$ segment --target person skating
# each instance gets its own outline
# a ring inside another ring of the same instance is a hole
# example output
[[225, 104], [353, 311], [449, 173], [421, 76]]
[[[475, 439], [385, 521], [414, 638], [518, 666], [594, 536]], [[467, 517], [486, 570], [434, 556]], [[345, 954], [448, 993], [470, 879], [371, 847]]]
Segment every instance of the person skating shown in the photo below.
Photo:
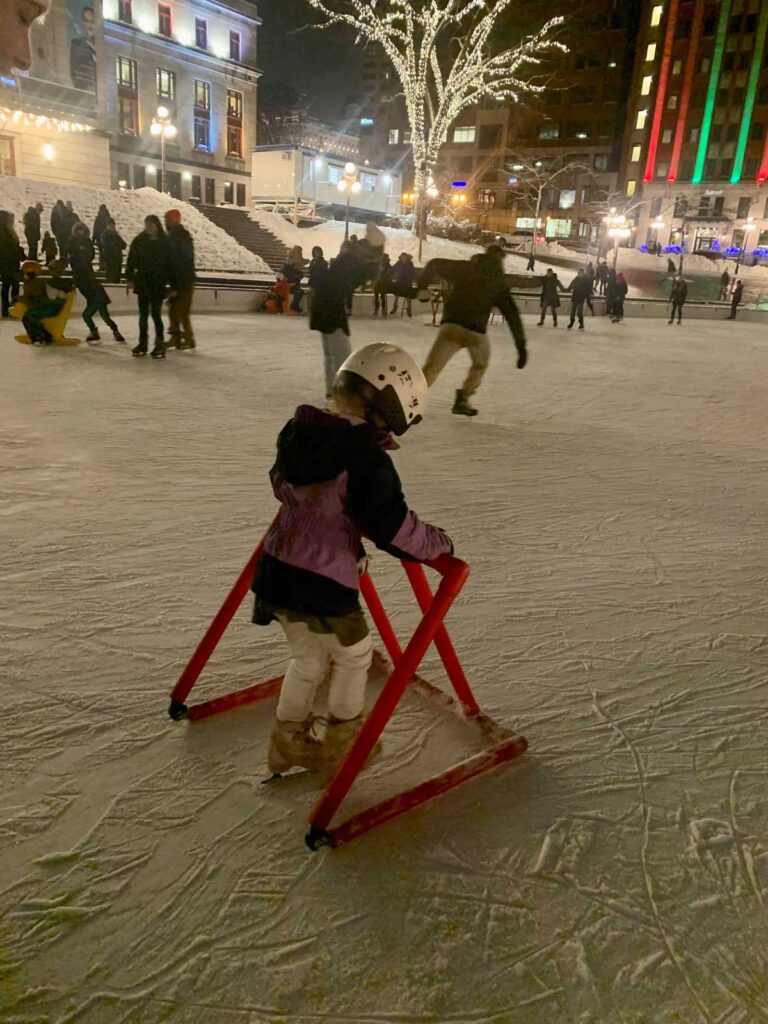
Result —
[[469, 402], [470, 397], [477, 391], [488, 365], [490, 354], [487, 328], [492, 309], [498, 308], [509, 326], [518, 352], [517, 368], [523, 369], [527, 361], [526, 338], [521, 318], [504, 279], [504, 251], [499, 245], [490, 245], [485, 253], [466, 261], [458, 261], [437, 259], [429, 261], [420, 276], [419, 285], [423, 297], [428, 297], [427, 288], [432, 281], [440, 279], [449, 283], [450, 290], [446, 297], [440, 329], [422, 370], [430, 387], [451, 358], [462, 349], [466, 349], [472, 363], [461, 389], [457, 390], [452, 412], [460, 415], [475, 416], [478, 412]]
[[30, 261], [36, 262], [38, 258], [38, 250], [41, 234], [41, 214], [43, 210], [42, 204], [38, 202], [33, 206], [29, 206], [23, 217], [24, 232], [27, 244], [27, 254]]
[[126, 248], [126, 243], [117, 231], [114, 220], [110, 219], [101, 235], [100, 245], [105, 269], [105, 276], [107, 283], [119, 283], [121, 279], [123, 257], [123, 253]]
[[196, 345], [190, 317], [196, 278], [194, 245], [192, 237], [181, 223], [182, 215], [178, 209], [172, 209], [165, 213], [168, 246], [174, 271], [175, 283], [169, 297], [169, 345], [178, 349], [194, 349]]
[[679, 325], [682, 320], [682, 315], [683, 309], [687, 296], [687, 284], [681, 274], [678, 274], [672, 284], [670, 297], [671, 309], [669, 324], [673, 324], [676, 313]]
[[557, 276], [554, 272], [552, 268], [548, 268], [545, 274], [542, 284], [542, 290], [540, 296], [540, 319], [537, 326], [544, 325], [547, 310], [550, 309], [552, 314], [553, 323], [556, 328], [558, 324], [558, 319], [557, 310], [560, 305], [559, 291], [564, 289]]
[[614, 306], [616, 294], [616, 273], [613, 269], [609, 269], [605, 292], [605, 315], [612, 317], [614, 314]]
[[628, 292], [628, 286], [623, 273], [618, 273], [613, 284], [612, 307], [612, 323], [618, 323], [624, 320], [624, 302]]
[[147, 355], [148, 337], [148, 320], [151, 315], [155, 329], [155, 343], [151, 356], [156, 359], [165, 359], [164, 328], [161, 312], [163, 302], [168, 292], [175, 285], [175, 275], [167, 240], [158, 216], [150, 215], [145, 218], [145, 228], [131, 243], [125, 270], [126, 279], [131, 282], [139, 303], [139, 343], [132, 350], [134, 356], [141, 357]]
[[356, 281], [355, 262], [349, 249], [341, 252], [327, 269], [317, 268], [315, 274], [314, 294], [311, 306], [309, 326], [311, 330], [321, 332], [324, 360], [325, 396], [330, 396], [338, 369], [351, 352], [350, 331], [347, 310], [347, 297], [350, 284]]
[[[290, 658], [282, 684], [266, 762], [274, 774], [298, 767], [327, 774], [335, 770], [362, 727], [367, 677], [374, 647], [359, 597], [359, 577], [365, 566], [364, 536], [389, 555], [422, 563], [453, 551], [452, 542], [443, 530], [422, 522], [406, 504], [399, 478], [387, 449], [395, 446], [390, 434], [401, 436], [424, 417], [428, 385], [413, 357], [393, 345], [373, 344], [354, 352], [343, 364], [333, 382], [333, 400], [329, 410], [301, 404], [278, 436], [276, 461], [269, 475], [281, 510], [265, 536], [263, 552], [255, 568], [252, 587], [255, 596], [253, 622], [263, 626], [277, 620], [284, 633]], [[327, 724], [323, 735], [314, 712], [315, 696], [331, 662]]]
[[378, 315], [380, 309], [384, 318], [388, 317], [388, 295], [392, 287], [392, 269], [390, 257], [384, 253], [381, 257], [376, 278], [374, 280], [374, 307], [373, 316]]
[[736, 284], [732, 293], [731, 302], [731, 314], [725, 319], [734, 320], [737, 318], [737, 314], [738, 306], [741, 304], [744, 286], [742, 281], [740, 279]]
[[572, 329], [577, 318], [579, 322], [579, 331], [584, 329], [584, 304], [590, 301], [592, 286], [585, 269], [579, 269], [576, 276], [571, 283], [568, 289], [571, 293], [570, 318], [568, 329]]
[[610, 276], [610, 270], [606, 261], [600, 262], [596, 272], [596, 278], [599, 284], [598, 292], [601, 296], [605, 294]]
[[719, 297], [720, 301], [727, 301], [729, 282], [730, 284], [730, 276], [728, 270], [725, 269], [719, 280]]
[[93, 317], [98, 312], [102, 320], [112, 332], [115, 341], [122, 343], [125, 341], [116, 323], [109, 315], [108, 306], [111, 301], [105, 289], [94, 273], [93, 264], [95, 249], [86, 226], [79, 222], [73, 227], [69, 242], [68, 255], [75, 285], [86, 300], [86, 305], [82, 317], [90, 331], [85, 341], [96, 344], [101, 338]]
[[526, 269], [527, 272], [535, 272], [535, 258], [533, 253], [531, 253], [528, 259]]
[[408, 317], [412, 317], [412, 296], [416, 272], [412, 256], [404, 251], [398, 258], [392, 271], [392, 284], [391, 289], [396, 298], [389, 315], [395, 315], [398, 311], [400, 299], [403, 299], [404, 308]]
[[316, 281], [322, 274], [328, 270], [329, 265], [327, 261], [324, 257], [323, 249], [319, 246], [314, 246], [311, 251], [311, 259], [308, 268], [308, 287], [313, 290], [316, 286]]

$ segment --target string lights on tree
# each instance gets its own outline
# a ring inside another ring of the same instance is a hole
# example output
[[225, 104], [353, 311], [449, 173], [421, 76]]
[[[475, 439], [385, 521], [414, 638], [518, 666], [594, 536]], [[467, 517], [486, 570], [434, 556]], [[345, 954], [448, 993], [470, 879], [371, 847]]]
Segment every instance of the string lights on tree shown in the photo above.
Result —
[[[343, 24], [354, 28], [358, 39], [377, 44], [384, 50], [403, 90], [413, 149], [416, 202], [422, 202], [441, 148], [447, 140], [449, 129], [463, 111], [485, 100], [516, 103], [524, 92], [543, 92], [544, 86], [524, 79], [527, 68], [540, 64], [543, 51], [567, 49], [552, 34], [564, 19], [558, 17], [548, 20], [541, 29], [515, 46], [495, 51], [493, 36], [501, 17], [513, 6], [515, 0], [307, 0], [323, 17], [322, 27]], [[414, 232], [418, 231], [419, 217], [414, 216]]]

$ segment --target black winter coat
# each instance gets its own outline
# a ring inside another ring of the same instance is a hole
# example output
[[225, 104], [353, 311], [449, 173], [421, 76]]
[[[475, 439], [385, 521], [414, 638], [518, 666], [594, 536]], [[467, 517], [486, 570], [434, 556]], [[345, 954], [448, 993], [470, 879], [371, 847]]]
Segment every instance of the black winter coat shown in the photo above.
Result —
[[671, 301], [682, 306], [684, 304], [687, 298], [687, 283], [683, 280], [680, 281], [676, 280], [673, 283], [671, 291]]
[[313, 276], [314, 293], [310, 317], [310, 329], [326, 334], [331, 334], [340, 329], [350, 335], [347, 313], [347, 296], [365, 280], [365, 267], [357, 262], [348, 252], [338, 256], [327, 270], [319, 269]]
[[34, 242], [38, 242], [41, 236], [41, 222], [39, 212], [33, 206], [27, 210], [24, 216], [23, 224], [26, 238], [30, 243]]
[[155, 299], [163, 299], [167, 293], [169, 285], [173, 287], [177, 283], [167, 236], [163, 235], [153, 237], [143, 232], [134, 238], [130, 246], [125, 271], [126, 278], [133, 283], [135, 294]]
[[106, 291], [95, 275], [92, 265], [95, 253], [94, 246], [90, 239], [73, 237], [69, 243], [69, 261], [75, 285], [89, 304], [106, 305], [111, 301]]
[[122, 254], [126, 247], [126, 243], [115, 229], [114, 231], [106, 230], [102, 232], [100, 240], [100, 248], [105, 262], [109, 262], [119, 259], [122, 261]]
[[556, 275], [545, 275], [542, 286], [540, 298], [540, 302], [542, 306], [550, 306], [556, 308], [560, 306], [559, 290], [564, 290], [562, 285]]
[[572, 282], [570, 286], [570, 290], [572, 294], [573, 301], [577, 303], [584, 302], [591, 296], [593, 289], [592, 283], [586, 274], [583, 276], [577, 276]]
[[20, 264], [25, 255], [15, 234], [6, 228], [0, 228], [0, 274], [4, 277], [18, 277]]
[[112, 219], [108, 210], [103, 211], [99, 211], [94, 221], [92, 235], [93, 239], [100, 245], [100, 240], [109, 220]]
[[519, 313], [507, 287], [502, 269], [497, 261], [481, 255], [476, 261], [430, 260], [420, 275], [420, 286], [425, 289], [431, 281], [440, 278], [448, 282], [452, 290], [446, 295], [442, 324], [454, 324], [484, 335], [494, 306], [499, 309], [508, 325], [518, 346], [526, 344], [525, 334]]
[[195, 263], [194, 244], [191, 234], [181, 224], [169, 226], [167, 236], [168, 246], [170, 250], [176, 286], [181, 287], [193, 285], [195, 281]]

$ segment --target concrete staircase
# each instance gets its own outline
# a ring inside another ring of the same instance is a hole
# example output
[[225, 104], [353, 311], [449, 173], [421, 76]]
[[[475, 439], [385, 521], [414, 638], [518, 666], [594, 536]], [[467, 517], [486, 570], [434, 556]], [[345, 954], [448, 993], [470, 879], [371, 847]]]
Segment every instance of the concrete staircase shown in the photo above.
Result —
[[245, 211], [236, 208], [201, 205], [197, 208], [213, 223], [232, 237], [242, 246], [263, 259], [273, 271], [279, 271], [286, 262], [288, 249], [275, 235], [251, 219]]

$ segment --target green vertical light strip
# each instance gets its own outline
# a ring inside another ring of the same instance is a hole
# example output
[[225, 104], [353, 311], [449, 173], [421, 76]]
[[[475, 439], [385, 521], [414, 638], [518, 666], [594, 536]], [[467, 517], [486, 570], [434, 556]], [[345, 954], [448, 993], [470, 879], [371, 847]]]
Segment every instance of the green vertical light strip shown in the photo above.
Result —
[[756, 43], [751, 66], [738, 142], [731, 179], [731, 183], [738, 183], [742, 175], [744, 158], [749, 136], [749, 131], [758, 88], [764, 51], [766, 43], [766, 33], [768, 29], [768, 0], [763, 0], [761, 7], [761, 12], [757, 30]]
[[731, 7], [731, 0], [723, 0], [718, 23], [715, 46], [707, 95], [701, 129], [694, 174], [692, 179], [692, 183], [700, 183], [702, 179], [710, 135], [713, 115], [725, 47], [726, 38]]

